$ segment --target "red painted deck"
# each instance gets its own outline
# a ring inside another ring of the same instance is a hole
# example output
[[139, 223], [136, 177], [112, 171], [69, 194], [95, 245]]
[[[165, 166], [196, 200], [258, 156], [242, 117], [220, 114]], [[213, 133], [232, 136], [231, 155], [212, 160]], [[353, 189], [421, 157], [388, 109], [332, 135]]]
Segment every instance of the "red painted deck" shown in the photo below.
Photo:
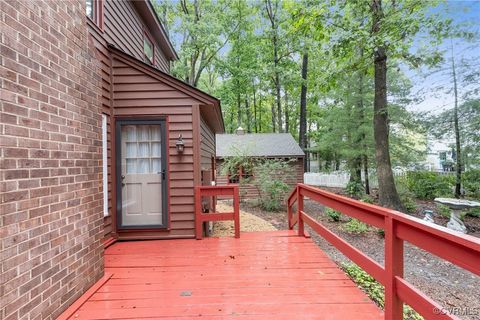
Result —
[[271, 232], [242, 233], [241, 238], [207, 238], [203, 240], [173, 240], [118, 242], [106, 249], [105, 256], [106, 273], [112, 276], [84, 297], [84, 303], [69, 310], [70, 319], [194, 319], [342, 319], [383, 319], [383, 313], [309, 238], [298, 237], [296, 231], [277, 231]]

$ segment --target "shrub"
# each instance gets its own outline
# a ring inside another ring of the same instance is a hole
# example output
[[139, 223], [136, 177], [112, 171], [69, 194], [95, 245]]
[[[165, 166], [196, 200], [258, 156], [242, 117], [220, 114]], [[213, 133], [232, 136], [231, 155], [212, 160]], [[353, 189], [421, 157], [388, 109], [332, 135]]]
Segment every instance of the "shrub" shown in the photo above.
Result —
[[289, 161], [277, 159], [266, 159], [259, 162], [255, 168], [255, 178], [253, 182], [258, 189], [260, 193], [259, 201], [262, 208], [268, 211], [277, 211], [282, 207], [286, 194], [290, 190], [285, 178], [293, 174], [293, 169]]
[[480, 208], [471, 208], [473, 209], [469, 209], [466, 213], [466, 215], [473, 217], [475, 217], [480, 218]]
[[326, 208], [324, 211], [327, 216], [328, 216], [329, 220], [336, 222], [340, 221], [341, 213], [337, 211], [330, 208]]
[[400, 199], [408, 213], [413, 213], [416, 211], [417, 207], [414, 197], [415, 195], [408, 189], [407, 182], [407, 178], [403, 176], [398, 176], [395, 180], [397, 191], [399, 195]]
[[374, 199], [372, 197], [365, 195], [367, 196], [362, 197], [360, 200], [360, 201], [371, 204], [374, 204]]
[[[380, 307], [384, 310], [384, 287], [365, 271], [355, 264], [351, 263], [342, 263], [341, 267], [350, 278]], [[404, 304], [403, 313], [404, 319], [409, 320], [423, 320], [423, 318], [414, 310], [409, 306]]]
[[476, 198], [480, 198], [480, 169], [476, 169], [474, 170], [470, 170], [465, 172], [462, 177], [463, 183], [464, 188], [466, 192], [466, 195], [469, 196]]
[[351, 197], [358, 198], [362, 197], [363, 196], [365, 191], [363, 185], [360, 181], [349, 181], [345, 188], [345, 193]]
[[404, 198], [401, 198], [401, 200], [406, 209], [408, 213], [414, 213], [417, 209], [417, 205], [413, 198], [407, 197]]
[[450, 218], [451, 213], [451, 209], [448, 206], [440, 204], [435, 205], [437, 206], [438, 213], [442, 216], [448, 218]]
[[417, 171], [413, 172], [408, 172], [407, 177], [406, 183], [409, 191], [413, 192], [416, 198], [432, 200], [436, 197], [447, 196], [451, 196], [455, 179], [454, 176], [445, 175], [441, 175], [437, 173], [433, 172], [423, 171]]
[[366, 232], [368, 229], [368, 225], [356, 219], [352, 219], [347, 223], [343, 226], [343, 228], [344, 230], [350, 233], [360, 234]]

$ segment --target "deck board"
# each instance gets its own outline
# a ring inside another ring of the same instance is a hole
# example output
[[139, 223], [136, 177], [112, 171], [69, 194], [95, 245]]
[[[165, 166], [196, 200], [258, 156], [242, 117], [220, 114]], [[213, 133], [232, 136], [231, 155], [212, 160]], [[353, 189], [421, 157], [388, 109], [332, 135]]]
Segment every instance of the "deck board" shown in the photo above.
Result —
[[112, 276], [102, 285], [71, 315], [70, 319], [231, 319], [366, 319], [383, 319], [383, 312], [369, 300], [367, 296], [308, 238], [297, 237], [293, 231], [276, 231], [272, 232], [242, 233], [241, 238], [207, 238], [203, 240], [167, 240], [132, 242], [117, 242], [105, 250], [105, 271]]

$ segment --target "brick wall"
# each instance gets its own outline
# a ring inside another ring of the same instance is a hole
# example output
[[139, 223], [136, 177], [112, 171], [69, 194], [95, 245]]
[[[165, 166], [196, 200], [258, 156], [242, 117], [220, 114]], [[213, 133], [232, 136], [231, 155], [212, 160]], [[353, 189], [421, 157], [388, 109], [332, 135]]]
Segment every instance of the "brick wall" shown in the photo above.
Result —
[[1, 21], [2, 25], [0, 67], [1, 88], [0, 131], [1, 158], [0, 251], [1, 262], [0, 303], [0, 319], [54, 319], [103, 274], [102, 224], [101, 139], [100, 83], [99, 70], [88, 35], [83, 1], [26, 1], [1, 0]]

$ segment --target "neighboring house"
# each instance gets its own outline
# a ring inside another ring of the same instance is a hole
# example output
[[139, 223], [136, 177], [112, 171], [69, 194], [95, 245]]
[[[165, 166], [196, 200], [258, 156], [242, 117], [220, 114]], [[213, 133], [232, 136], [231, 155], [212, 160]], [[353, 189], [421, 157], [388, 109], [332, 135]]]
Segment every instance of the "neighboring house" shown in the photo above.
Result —
[[447, 141], [429, 140], [428, 145], [426, 162], [425, 166], [427, 170], [434, 171], [454, 171], [455, 161], [456, 161], [454, 147], [453, 149], [452, 144]]
[[2, 275], [0, 313], [0, 319], [54, 319], [103, 275], [103, 247], [118, 239], [194, 238], [194, 186], [213, 180], [215, 161], [215, 134], [225, 132], [218, 100], [169, 75], [169, 65], [177, 56], [149, 1], [89, 0], [66, 1], [2, 1], [1, 71], [2, 75], [1, 144], [2, 165], [0, 239]]
[[[259, 197], [259, 192], [254, 183], [255, 175], [255, 167], [249, 168], [237, 168], [237, 174], [230, 175], [222, 173], [222, 165], [225, 158], [239, 156], [246, 156], [255, 159], [279, 159], [290, 160], [291, 173], [285, 173], [286, 183], [293, 189], [297, 183], [302, 183], [304, 174], [303, 165], [304, 153], [290, 133], [262, 133], [248, 134], [244, 133], [243, 128], [238, 128], [235, 134], [216, 134], [216, 155], [217, 159], [216, 176], [216, 183], [220, 185], [235, 184], [240, 183], [240, 194], [243, 199], [253, 199]], [[242, 183], [240, 182], [248, 177], [248, 183]]]

